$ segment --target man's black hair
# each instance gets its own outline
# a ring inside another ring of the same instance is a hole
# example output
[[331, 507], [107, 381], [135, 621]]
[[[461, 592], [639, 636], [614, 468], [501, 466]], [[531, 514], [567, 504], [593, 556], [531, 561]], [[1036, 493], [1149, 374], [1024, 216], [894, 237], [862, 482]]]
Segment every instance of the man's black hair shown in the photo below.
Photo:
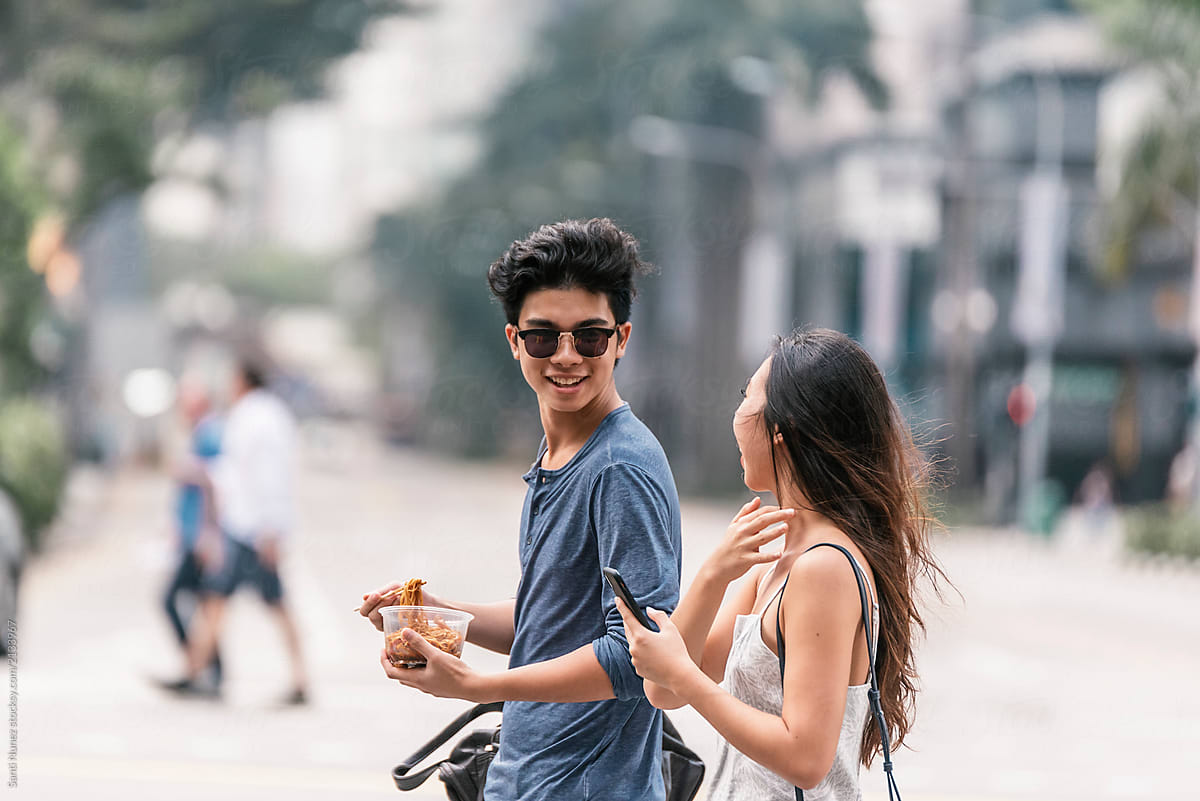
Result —
[[537, 290], [578, 288], [607, 296], [617, 324], [627, 323], [636, 290], [634, 282], [635, 275], [649, 272], [649, 266], [639, 258], [637, 240], [606, 217], [587, 220], [567, 220], [542, 226], [523, 240], [514, 241], [500, 258], [491, 264], [488, 273], [488, 282], [492, 292], [502, 303], [508, 324], [517, 325], [521, 308], [527, 295]]
[[266, 371], [260, 364], [255, 361], [248, 359], [242, 359], [238, 365], [239, 372], [248, 388], [253, 389], [260, 389], [266, 387]]

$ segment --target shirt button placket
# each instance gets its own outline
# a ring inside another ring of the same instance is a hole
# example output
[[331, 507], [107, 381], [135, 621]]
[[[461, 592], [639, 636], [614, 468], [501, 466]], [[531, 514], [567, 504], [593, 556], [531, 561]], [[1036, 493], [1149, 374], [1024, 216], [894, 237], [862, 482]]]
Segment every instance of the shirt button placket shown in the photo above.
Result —
[[[530, 529], [533, 527], [533, 520], [537, 515], [539, 511], [539, 505], [536, 500], [535, 500], [531, 507], [530, 522]], [[532, 532], [531, 530], [527, 534], [526, 541], [526, 545], [530, 545], [532, 541]]]
[[[542, 505], [540, 499], [536, 499], [535, 500], [531, 508], [531, 529], [533, 524], [533, 518], [539, 514]], [[526, 541], [526, 545], [532, 545], [532, 530], [527, 534]], [[540, 484], [545, 485], [548, 479], [546, 475], [542, 474], [539, 476], [540, 480]], [[535, 498], [537, 497], [535, 492]]]

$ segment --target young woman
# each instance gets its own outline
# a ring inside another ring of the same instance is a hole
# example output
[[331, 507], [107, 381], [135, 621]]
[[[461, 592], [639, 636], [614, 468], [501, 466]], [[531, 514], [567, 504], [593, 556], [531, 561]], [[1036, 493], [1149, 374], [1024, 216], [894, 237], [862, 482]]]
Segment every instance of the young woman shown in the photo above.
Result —
[[[923, 626], [914, 591], [924, 578], [934, 585], [944, 577], [929, 549], [929, 521], [923, 512], [924, 464], [875, 364], [861, 347], [839, 332], [812, 328], [781, 339], [750, 380], [732, 423], [748, 489], [773, 493], [781, 506], [763, 506], [757, 497], [739, 510], [720, 546], [708, 558], [673, 616], [650, 610], [660, 632], [646, 630], [620, 605], [635, 667], [653, 704], [665, 709], [691, 704], [724, 738], [707, 797], [713, 801], [794, 801], [797, 786], [807, 799], [860, 799], [859, 764], [869, 765], [880, 746], [880, 734], [868, 707], [869, 662], [858, 584], [850, 561], [834, 547], [812, 547], [827, 542], [846, 547], [864, 573], [877, 647], [875, 667], [892, 746], [899, 746], [910, 727], [917, 674], [913, 659], [913, 637]], [[777, 623], [783, 635], [786, 667], [781, 680]], [[759, 550], [782, 535], [782, 551]]]

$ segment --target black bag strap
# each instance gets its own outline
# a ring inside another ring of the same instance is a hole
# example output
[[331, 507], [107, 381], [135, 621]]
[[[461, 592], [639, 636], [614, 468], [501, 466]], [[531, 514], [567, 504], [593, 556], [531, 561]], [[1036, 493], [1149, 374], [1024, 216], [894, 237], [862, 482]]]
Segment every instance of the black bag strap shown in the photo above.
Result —
[[690, 759], [702, 763], [701, 757], [683, 742], [682, 736], [665, 712], [662, 714], [663, 726], [662, 746], [664, 750], [669, 750]]
[[[853, 556], [845, 547], [834, 543], [824, 542], [811, 546], [804, 553], [823, 546], [835, 548], [846, 556], [854, 572], [859, 592], [862, 615], [868, 650], [870, 688], [868, 694], [870, 707], [879, 729], [881, 737], [881, 749], [883, 757], [883, 768], [887, 777], [889, 800], [902, 801], [894, 778], [890, 750], [890, 739], [882, 710], [875, 668], [875, 658], [876, 646], [869, 608], [867, 587], [865, 577]], [[790, 572], [778, 594], [779, 598], [776, 619], [776, 628], [781, 680], [784, 680], [785, 656], [784, 640], [780, 620], [784, 590], [790, 577]], [[795, 787], [796, 801], [803, 801], [803, 790]]]
[[442, 763], [436, 763], [416, 773], [409, 775], [409, 771], [440, 747], [471, 721], [487, 713], [502, 711], [503, 701], [477, 705], [467, 710], [453, 721], [414, 754], [393, 768], [392, 775], [398, 789], [406, 791], [414, 789], [422, 784]]

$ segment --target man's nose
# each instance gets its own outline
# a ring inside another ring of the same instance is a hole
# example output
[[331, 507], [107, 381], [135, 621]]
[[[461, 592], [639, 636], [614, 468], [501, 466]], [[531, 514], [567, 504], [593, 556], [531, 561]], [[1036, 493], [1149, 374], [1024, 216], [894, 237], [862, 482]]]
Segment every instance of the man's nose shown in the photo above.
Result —
[[558, 344], [557, 348], [552, 358], [554, 362], [561, 362], [574, 363], [583, 360], [575, 348], [574, 337], [572, 332], [560, 332]]

